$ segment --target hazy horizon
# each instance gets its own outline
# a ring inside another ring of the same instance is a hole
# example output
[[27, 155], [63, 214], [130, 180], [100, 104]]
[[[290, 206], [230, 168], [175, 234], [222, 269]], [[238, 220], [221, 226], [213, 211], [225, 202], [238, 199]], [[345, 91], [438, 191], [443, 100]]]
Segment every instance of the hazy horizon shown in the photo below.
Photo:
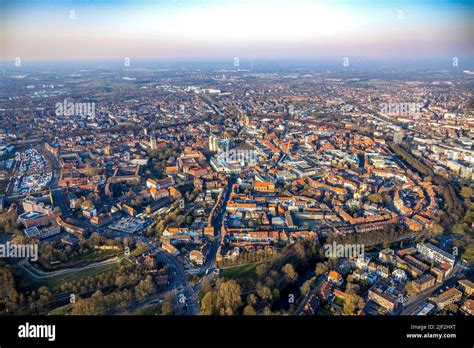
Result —
[[339, 60], [343, 58], [377, 60], [402, 60], [450, 59], [457, 56], [461, 60], [472, 59], [474, 43], [472, 17], [473, 1], [422, 1], [414, 3], [407, 1], [386, 1], [376, 4], [366, 1], [280, 1], [217, 1], [213, 0], [175, 1], [66, 1], [62, 0], [18, 1], [7, 1], [2, 2], [2, 60], [7, 62], [19, 57], [24, 61], [123, 61], [126, 57], [131, 60], [188, 61], [227, 61], [238, 57], [241, 61], [282, 60]]

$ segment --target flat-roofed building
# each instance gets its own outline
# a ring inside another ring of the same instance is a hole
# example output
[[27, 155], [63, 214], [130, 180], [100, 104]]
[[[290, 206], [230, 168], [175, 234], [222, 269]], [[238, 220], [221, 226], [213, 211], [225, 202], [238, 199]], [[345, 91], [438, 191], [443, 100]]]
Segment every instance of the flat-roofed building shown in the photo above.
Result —
[[459, 290], [455, 288], [451, 288], [435, 297], [431, 297], [430, 300], [431, 301], [435, 304], [436, 304], [438, 308], [442, 309], [451, 304], [460, 301], [462, 297], [462, 292]]
[[418, 252], [430, 260], [435, 261], [439, 263], [448, 263], [452, 265], [455, 263], [455, 256], [429, 243], [418, 243], [417, 248]]
[[156, 211], [165, 206], [170, 202], [168, 197], [164, 197], [150, 203], [145, 209], [146, 213], [150, 214]]
[[47, 213], [38, 212], [34, 211], [27, 211], [19, 216], [18, 218], [18, 222], [22, 223], [25, 227], [44, 226], [50, 224], [56, 217], [56, 215], [52, 213], [47, 214]]
[[474, 315], [474, 300], [470, 299], [468, 299], [463, 303], [461, 307], [461, 311], [467, 314], [468, 315]]
[[433, 273], [436, 277], [437, 282], [443, 282], [446, 276], [446, 272], [444, 269], [435, 266], [430, 269], [431, 273]]
[[43, 239], [56, 235], [60, 233], [60, 227], [58, 226], [52, 225], [54, 226], [46, 227], [41, 227], [39, 228], [35, 226], [33, 227], [26, 228], [24, 231], [25, 235], [29, 238], [36, 238]]
[[435, 285], [435, 277], [431, 275], [427, 274], [425, 274], [420, 277], [416, 279], [412, 282], [413, 288], [415, 291], [415, 293], [419, 293], [424, 291], [430, 288]]
[[465, 293], [470, 296], [471, 295], [474, 293], [474, 283], [471, 281], [467, 279], [463, 279], [463, 280], [458, 281], [458, 283], [461, 287], [464, 293]]
[[368, 299], [376, 303], [389, 312], [393, 312], [403, 303], [402, 299], [403, 299], [405, 295], [405, 291], [402, 285], [386, 279], [379, 279], [370, 289], [368, 295]]

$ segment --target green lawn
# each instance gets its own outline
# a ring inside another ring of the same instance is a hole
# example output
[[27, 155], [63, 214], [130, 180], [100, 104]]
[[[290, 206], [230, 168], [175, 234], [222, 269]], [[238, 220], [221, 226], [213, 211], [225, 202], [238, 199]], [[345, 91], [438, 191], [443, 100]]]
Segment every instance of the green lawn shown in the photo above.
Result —
[[258, 264], [254, 263], [255, 264], [251, 264], [242, 266], [238, 266], [222, 269], [220, 273], [221, 276], [226, 278], [239, 280], [251, 279], [256, 280], [256, 273], [255, 271]]
[[344, 306], [344, 300], [343, 300], [340, 298], [336, 297], [333, 302], [337, 305], [338, 305], [342, 307]]

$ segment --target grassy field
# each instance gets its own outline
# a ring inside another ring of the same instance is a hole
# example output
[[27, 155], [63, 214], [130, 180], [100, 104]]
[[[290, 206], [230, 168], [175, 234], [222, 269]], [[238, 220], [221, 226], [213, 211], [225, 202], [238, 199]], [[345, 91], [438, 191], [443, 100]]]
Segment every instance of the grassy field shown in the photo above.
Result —
[[251, 279], [256, 280], [256, 274], [255, 270], [258, 264], [254, 263], [256, 264], [251, 264], [242, 266], [238, 266], [222, 269], [220, 273], [221, 276], [230, 279], [240, 280]]
[[335, 298], [333, 302], [337, 305], [341, 306], [342, 308], [344, 305], [344, 300], [343, 300], [340, 298]]
[[152, 315], [161, 314], [161, 304], [157, 304], [155, 305], [154, 305], [139, 309], [136, 311], [129, 314], [131, 315]]
[[69, 304], [64, 306], [56, 308], [48, 313], [47, 315], [65, 315], [69, 314], [70, 311], [72, 307], [71, 308], [71, 304]]
[[68, 263], [63, 263], [58, 266], [54, 267], [47, 265], [43, 265], [43, 268], [48, 271], [53, 271], [62, 269], [67, 268], [82, 267], [87, 265], [105, 260], [122, 254], [123, 253], [111, 250], [93, 250], [93, 251], [84, 255], [81, 255], [74, 257], [73, 261]]
[[25, 285], [34, 289], [38, 289], [42, 286], [46, 286], [52, 289], [58, 288], [62, 283], [66, 282], [77, 281], [83, 278], [100, 274], [104, 272], [110, 271], [118, 268], [120, 263], [112, 263], [93, 268], [61, 275], [53, 276], [45, 278], [40, 278], [38, 279], [31, 276], [27, 272], [22, 272], [23, 276], [22, 279]]

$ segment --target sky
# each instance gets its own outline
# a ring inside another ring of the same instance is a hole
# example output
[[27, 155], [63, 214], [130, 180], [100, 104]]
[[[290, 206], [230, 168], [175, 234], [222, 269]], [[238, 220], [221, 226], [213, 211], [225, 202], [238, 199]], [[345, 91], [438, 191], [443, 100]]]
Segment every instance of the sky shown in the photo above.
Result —
[[474, 1], [410, 0], [395, 1], [339, 0], [326, 1], [292, 0], [217, 1], [213, 0], [124, 1], [84, 0], [69, 1], [53, 0], [0, 0], [1, 59], [9, 61], [19, 57], [23, 60], [54, 61], [149, 59], [164, 60], [233, 60], [237, 56], [240, 60], [319, 59], [363, 58], [372, 59], [429, 59], [459, 57], [472, 58], [474, 54]]

